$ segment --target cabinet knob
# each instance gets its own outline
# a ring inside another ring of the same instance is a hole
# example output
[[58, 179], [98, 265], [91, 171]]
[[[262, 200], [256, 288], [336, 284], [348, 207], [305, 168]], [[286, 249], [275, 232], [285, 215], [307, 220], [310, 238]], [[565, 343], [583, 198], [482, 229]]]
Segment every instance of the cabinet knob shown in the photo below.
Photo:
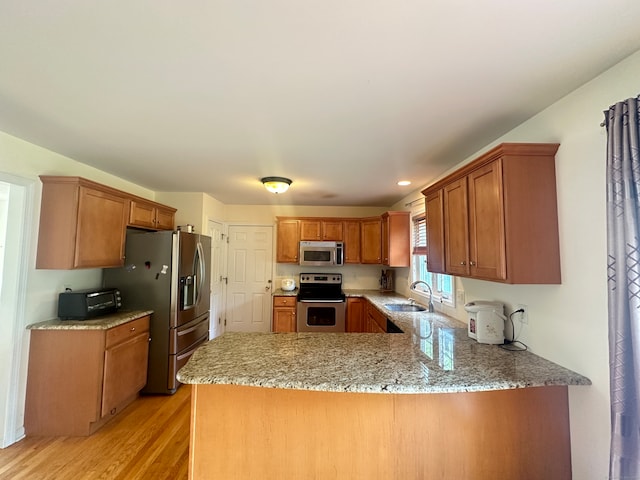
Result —
[[133, 332], [135, 331], [135, 327], [131, 327], [130, 331]]
[[475, 266], [476, 263], [474, 261], [470, 261], [470, 266]]
[[461, 265], [463, 266], [466, 265], [466, 261], [461, 261], [460, 264]]

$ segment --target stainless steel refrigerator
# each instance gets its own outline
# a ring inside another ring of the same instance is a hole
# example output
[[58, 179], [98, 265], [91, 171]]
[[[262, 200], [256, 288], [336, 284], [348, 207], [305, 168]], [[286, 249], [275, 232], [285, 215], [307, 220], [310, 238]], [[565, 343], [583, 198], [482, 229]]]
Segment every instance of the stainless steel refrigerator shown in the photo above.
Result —
[[121, 291], [123, 309], [150, 309], [154, 312], [151, 317], [149, 358], [147, 384], [141, 393], [158, 394], [173, 394], [181, 384], [176, 380], [177, 371], [185, 364], [196, 348], [209, 339], [210, 271], [211, 239], [207, 236], [180, 231], [146, 232], [132, 230], [127, 233], [124, 268], [104, 269], [103, 283], [105, 287], [116, 287]]

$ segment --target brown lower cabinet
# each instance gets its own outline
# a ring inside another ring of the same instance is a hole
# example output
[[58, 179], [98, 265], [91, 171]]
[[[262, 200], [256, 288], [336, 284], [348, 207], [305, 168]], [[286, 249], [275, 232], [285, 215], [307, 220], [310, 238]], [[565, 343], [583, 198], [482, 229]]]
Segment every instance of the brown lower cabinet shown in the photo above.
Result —
[[277, 295], [273, 297], [273, 319], [272, 332], [296, 332], [297, 328], [296, 323], [296, 296]]
[[346, 314], [346, 332], [353, 333], [365, 332], [365, 310], [366, 306], [369, 302], [365, 298], [359, 297], [347, 297]]
[[387, 319], [380, 311], [375, 308], [371, 302], [367, 302], [366, 313], [366, 331], [370, 333], [386, 333], [387, 331], [386, 327]]
[[89, 436], [135, 399], [146, 383], [149, 341], [149, 328], [150, 316], [146, 315], [109, 329], [32, 329], [31, 333], [25, 415], [25, 429], [27, 435], [66, 436]]
[[375, 480], [438, 479], [474, 480], [485, 479], [571, 479], [571, 453], [567, 386], [559, 386], [476, 392], [410, 394], [390, 394], [316, 391], [207, 384], [192, 387], [191, 432], [189, 454], [190, 478], [199, 480], [264, 478], [269, 479], [369, 479]]

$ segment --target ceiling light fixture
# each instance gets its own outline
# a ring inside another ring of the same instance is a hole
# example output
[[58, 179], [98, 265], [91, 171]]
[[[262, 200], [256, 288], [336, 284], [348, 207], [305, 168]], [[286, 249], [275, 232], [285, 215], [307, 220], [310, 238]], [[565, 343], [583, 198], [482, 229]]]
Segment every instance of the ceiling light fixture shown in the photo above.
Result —
[[407, 180], [402, 180], [397, 182], [397, 185], [402, 186], [407, 186], [411, 184], [411, 182]]
[[277, 194], [286, 192], [293, 181], [284, 177], [271, 176], [262, 178], [261, 181], [267, 190], [273, 193]]

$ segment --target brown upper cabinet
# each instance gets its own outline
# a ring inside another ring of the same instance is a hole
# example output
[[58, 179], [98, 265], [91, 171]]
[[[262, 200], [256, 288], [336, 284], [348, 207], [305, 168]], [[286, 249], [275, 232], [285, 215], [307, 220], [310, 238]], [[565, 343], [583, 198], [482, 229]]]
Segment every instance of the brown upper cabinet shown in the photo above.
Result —
[[[118, 267], [123, 265], [126, 227], [133, 224], [130, 219], [135, 216], [131, 211], [131, 204], [135, 202], [144, 203], [143, 200], [115, 189], [78, 177], [54, 176], [40, 176], [43, 183], [36, 268], [43, 269], [68, 269]], [[172, 229], [174, 209], [147, 201], [164, 212], [163, 223], [168, 226], [169, 221], [166, 217], [170, 211]], [[155, 230], [159, 227], [148, 227]]]
[[322, 219], [306, 219], [300, 220], [300, 241], [343, 241], [343, 222], [339, 219]]
[[382, 264], [390, 266], [409, 266], [410, 228], [409, 212], [387, 212], [380, 216], [361, 218], [301, 217], [277, 217], [277, 263], [299, 263], [299, 242], [319, 240], [324, 241], [340, 241], [344, 243], [343, 259], [345, 264]]
[[278, 218], [277, 225], [277, 244], [276, 261], [279, 263], [299, 263], [300, 221], [296, 219], [286, 218]]
[[343, 256], [345, 264], [357, 264], [361, 263], [361, 241], [360, 220], [356, 219], [351, 220], [345, 220], [343, 223], [343, 229], [344, 235], [343, 239], [344, 245]]
[[152, 202], [140, 199], [131, 200], [128, 225], [130, 226], [155, 230], [173, 230], [174, 226], [174, 219], [176, 210], [172, 208]]
[[362, 219], [361, 220], [361, 264], [382, 264], [382, 224], [381, 217], [371, 217]]
[[514, 284], [557, 284], [561, 283], [558, 230], [555, 169], [555, 154], [560, 144], [503, 143], [423, 191], [427, 213], [427, 238], [429, 270], [435, 272]]
[[392, 211], [383, 213], [381, 220], [382, 222], [382, 260], [383, 265], [393, 267], [406, 267], [410, 265], [410, 214], [406, 211]]

